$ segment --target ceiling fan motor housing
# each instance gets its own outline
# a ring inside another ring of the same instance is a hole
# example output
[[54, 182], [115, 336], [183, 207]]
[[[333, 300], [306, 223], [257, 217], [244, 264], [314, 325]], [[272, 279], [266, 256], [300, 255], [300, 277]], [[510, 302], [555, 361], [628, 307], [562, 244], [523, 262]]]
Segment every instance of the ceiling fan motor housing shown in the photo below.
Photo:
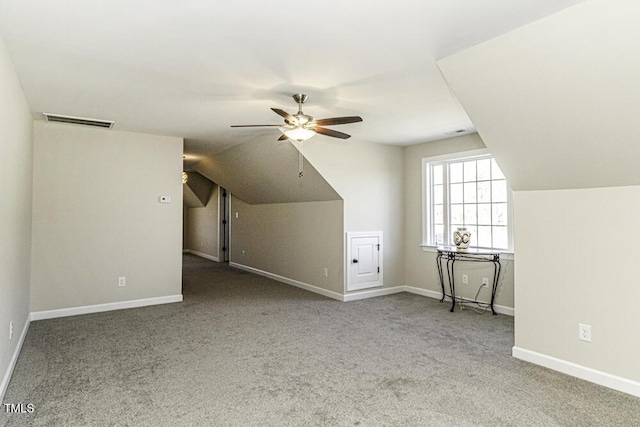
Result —
[[308, 97], [308, 95], [304, 94], [294, 94], [293, 97], [294, 101], [299, 104], [305, 103]]

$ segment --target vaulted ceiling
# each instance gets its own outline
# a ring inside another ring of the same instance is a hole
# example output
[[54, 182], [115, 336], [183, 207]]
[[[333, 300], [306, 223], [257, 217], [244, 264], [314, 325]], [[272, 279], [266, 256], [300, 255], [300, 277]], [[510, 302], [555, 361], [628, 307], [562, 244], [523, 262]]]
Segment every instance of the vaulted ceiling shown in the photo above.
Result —
[[456, 130], [474, 131], [473, 124], [439, 72], [436, 60], [575, 4], [578, 0], [381, 0], [376, 2], [327, 0], [320, 2], [239, 0], [231, 2], [195, 0], [176, 1], [156, 0], [67, 0], [55, 3], [49, 0], [0, 0], [0, 33], [6, 43], [35, 119], [46, 112], [116, 121], [115, 129], [184, 137], [192, 151], [211, 154], [266, 134], [275, 138], [280, 134], [271, 129], [230, 129], [231, 124], [281, 123], [270, 107], [295, 111], [291, 95], [300, 91], [310, 96], [304, 111], [318, 118], [360, 114], [365, 122], [339, 127], [362, 142], [408, 145], [455, 135]]

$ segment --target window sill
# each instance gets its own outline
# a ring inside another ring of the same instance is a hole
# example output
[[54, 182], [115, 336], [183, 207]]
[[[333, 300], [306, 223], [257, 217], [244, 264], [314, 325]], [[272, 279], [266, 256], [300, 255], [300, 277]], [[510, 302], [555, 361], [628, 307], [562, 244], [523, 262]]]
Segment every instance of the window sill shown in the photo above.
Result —
[[[514, 252], [504, 251], [499, 251], [500, 253], [500, 258], [506, 260], [514, 260], [515, 258], [515, 254]], [[437, 251], [436, 246], [423, 244], [419, 246], [421, 246], [423, 252], [429, 252], [436, 253]]]

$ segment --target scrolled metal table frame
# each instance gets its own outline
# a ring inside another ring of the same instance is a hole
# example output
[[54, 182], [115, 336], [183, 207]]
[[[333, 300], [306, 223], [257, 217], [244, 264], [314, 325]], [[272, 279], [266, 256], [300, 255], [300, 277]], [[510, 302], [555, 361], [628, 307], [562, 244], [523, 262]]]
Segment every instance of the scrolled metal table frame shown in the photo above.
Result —
[[[493, 263], [494, 271], [490, 307], [493, 315], [497, 314], [494, 308], [494, 301], [501, 271], [500, 253], [495, 251], [479, 249], [472, 249], [460, 250], [454, 246], [441, 246], [436, 248], [437, 252], [436, 262], [443, 296], [440, 302], [443, 302], [447, 296], [452, 300], [452, 306], [449, 312], [454, 312], [456, 300], [455, 291], [454, 267], [455, 261], [480, 262], [489, 262]], [[446, 264], [450, 293], [448, 295], [445, 290], [443, 268], [443, 258], [448, 262]], [[458, 297], [458, 299], [468, 303], [478, 303], [475, 301], [462, 299]]]

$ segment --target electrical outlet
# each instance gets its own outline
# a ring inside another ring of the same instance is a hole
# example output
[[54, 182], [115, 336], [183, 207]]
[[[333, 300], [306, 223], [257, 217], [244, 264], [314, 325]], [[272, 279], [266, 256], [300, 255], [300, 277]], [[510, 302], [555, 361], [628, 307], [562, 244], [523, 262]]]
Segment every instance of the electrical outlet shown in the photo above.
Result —
[[579, 333], [578, 338], [583, 341], [589, 342], [593, 341], [591, 339], [591, 325], [588, 325], [579, 323]]
[[323, 273], [324, 277], [328, 277], [328, 269], [326, 267], [323, 269]]
[[125, 287], [126, 285], [126, 277], [118, 277], [118, 287]]
[[489, 279], [485, 277], [483, 277], [482, 280], [482, 285], [483, 287], [487, 287], [489, 284]]
[[10, 341], [12, 339], [13, 331], [13, 321], [10, 321], [9, 333], [9, 337]]
[[462, 276], [462, 280], [463, 284], [468, 284], [469, 282], [469, 278], [467, 274], [463, 274]]

